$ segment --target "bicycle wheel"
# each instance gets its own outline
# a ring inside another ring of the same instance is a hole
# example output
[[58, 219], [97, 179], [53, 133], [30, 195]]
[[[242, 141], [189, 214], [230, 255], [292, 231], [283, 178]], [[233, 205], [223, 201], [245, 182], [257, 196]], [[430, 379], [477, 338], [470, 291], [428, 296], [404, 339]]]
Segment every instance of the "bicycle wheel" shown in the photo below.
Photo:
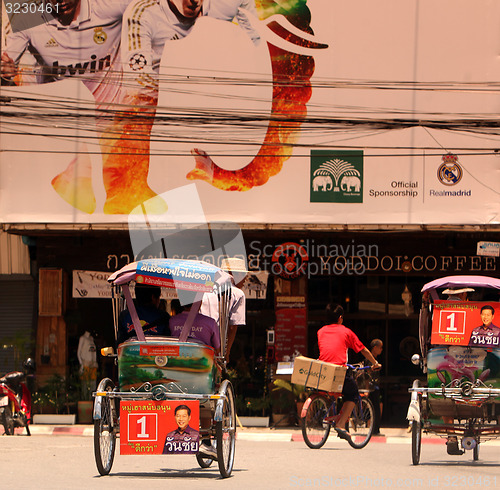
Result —
[[[94, 420], [94, 451], [97, 468], [101, 475], [106, 475], [110, 472], [113, 462], [116, 445], [116, 436], [118, 429], [116, 422], [116, 418], [115, 403], [114, 399], [104, 396], [96, 396], [95, 403], [101, 403], [101, 418]], [[114, 385], [110, 379], [107, 378], [101, 381], [97, 390], [98, 392], [107, 391], [113, 391]]]
[[422, 432], [422, 422], [414, 420], [411, 423], [412, 445], [412, 461], [413, 465], [418, 465], [419, 463], [421, 451], [421, 446], [422, 438], [421, 440]]
[[307, 407], [305, 417], [302, 418], [302, 432], [304, 440], [307, 446], [313, 449], [318, 449], [322, 447], [328, 438], [331, 426], [331, 424], [324, 422], [324, 418], [328, 415], [329, 407], [329, 399], [321, 394], [306, 401], [305, 404]]
[[226, 399], [223, 404], [222, 413], [222, 420], [216, 422], [216, 433], [217, 457], [220, 474], [224, 478], [228, 478], [231, 474], [233, 468], [235, 447], [236, 431], [236, 417], [233, 388], [229, 381], [225, 379], [219, 392], [226, 395]]
[[0, 412], [0, 423], [3, 425], [4, 429], [6, 435], [14, 435], [14, 420], [13, 418], [11, 409], [9, 405], [5, 405], [7, 406], [3, 407], [2, 412]]
[[371, 438], [373, 432], [374, 422], [374, 409], [370, 400], [366, 398], [361, 398], [359, 402], [355, 406], [349, 419], [349, 432], [351, 437], [348, 441], [351, 446], [356, 449], [360, 449], [366, 446]]
[[206, 468], [210, 467], [214, 460], [209, 458], [205, 458], [202, 456], [198, 454], [196, 454], [196, 458], [198, 463], [201, 468]]

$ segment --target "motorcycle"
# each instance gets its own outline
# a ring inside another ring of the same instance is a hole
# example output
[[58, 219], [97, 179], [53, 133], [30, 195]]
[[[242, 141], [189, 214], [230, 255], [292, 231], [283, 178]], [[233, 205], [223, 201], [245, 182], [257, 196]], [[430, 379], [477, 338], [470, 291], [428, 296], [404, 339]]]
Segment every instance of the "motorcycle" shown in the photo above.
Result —
[[9, 373], [0, 378], [0, 424], [2, 424], [6, 435], [13, 435], [15, 427], [25, 427], [28, 436], [30, 436], [29, 424], [31, 421], [31, 394], [26, 384], [27, 377], [33, 373], [34, 369], [34, 361], [30, 358], [23, 362], [24, 372], [18, 371]]

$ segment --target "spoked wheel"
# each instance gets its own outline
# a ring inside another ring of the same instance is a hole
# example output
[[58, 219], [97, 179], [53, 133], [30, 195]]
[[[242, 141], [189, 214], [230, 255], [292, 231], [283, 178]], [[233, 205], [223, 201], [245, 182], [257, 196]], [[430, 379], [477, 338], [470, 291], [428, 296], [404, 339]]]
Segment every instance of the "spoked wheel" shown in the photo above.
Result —
[[329, 401], [324, 395], [319, 395], [305, 402], [306, 408], [306, 416], [302, 418], [302, 432], [304, 440], [308, 447], [315, 449], [321, 448], [325, 443], [328, 438], [331, 426], [331, 424], [323, 421], [328, 414], [329, 408]]
[[413, 465], [418, 465], [419, 463], [421, 453], [422, 433], [422, 422], [414, 420], [411, 422], [412, 448], [412, 461]]
[[14, 435], [14, 420], [13, 418], [11, 409], [9, 405], [6, 405], [2, 410], [0, 414], [0, 423], [3, 425], [4, 429], [6, 435]]
[[[219, 469], [222, 477], [227, 478], [231, 475], [234, 459], [236, 432], [236, 417], [234, 395], [232, 384], [226, 379], [221, 386], [220, 393], [227, 395], [222, 405], [222, 420], [216, 422], [216, 435], [217, 457]], [[216, 418], [218, 415], [216, 407]]]
[[[94, 450], [96, 463], [98, 470], [101, 475], [106, 475], [110, 472], [113, 462], [116, 444], [116, 436], [118, 429], [116, 421], [115, 400], [104, 396], [98, 396], [94, 399], [96, 404], [101, 403], [101, 408], [100, 412], [101, 418], [94, 420]], [[99, 392], [107, 391], [111, 392], [114, 388], [114, 384], [110, 379], [106, 378], [101, 381], [97, 390]]]
[[200, 454], [196, 454], [196, 458], [198, 463], [201, 468], [206, 468], [210, 467], [213, 462], [213, 459], [207, 458], [202, 457]]
[[349, 432], [351, 437], [348, 441], [351, 446], [356, 449], [364, 448], [368, 443], [372, 436], [374, 425], [374, 409], [370, 400], [366, 398], [362, 398], [355, 406], [349, 419]]

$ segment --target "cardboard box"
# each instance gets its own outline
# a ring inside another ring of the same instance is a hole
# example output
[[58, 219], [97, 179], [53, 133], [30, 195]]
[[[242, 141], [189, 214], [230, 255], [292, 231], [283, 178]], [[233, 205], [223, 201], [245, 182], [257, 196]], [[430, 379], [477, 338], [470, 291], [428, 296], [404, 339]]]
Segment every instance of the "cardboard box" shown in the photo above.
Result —
[[293, 373], [291, 379], [292, 383], [329, 392], [341, 392], [342, 390], [347, 369], [345, 366], [341, 366], [301, 356], [295, 358]]

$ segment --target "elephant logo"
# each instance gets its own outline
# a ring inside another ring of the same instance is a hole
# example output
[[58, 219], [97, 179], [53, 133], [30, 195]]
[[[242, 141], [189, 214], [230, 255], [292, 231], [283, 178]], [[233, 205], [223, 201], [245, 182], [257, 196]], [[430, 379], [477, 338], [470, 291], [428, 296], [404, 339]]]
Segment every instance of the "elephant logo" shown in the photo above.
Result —
[[321, 191], [325, 192], [333, 189], [333, 184], [331, 176], [327, 175], [317, 175], [313, 180], [312, 184], [313, 186], [313, 191], [317, 192], [321, 190]]
[[346, 158], [341, 158], [333, 157], [332, 152], [323, 150], [311, 150], [311, 179], [310, 184], [311, 202], [362, 202], [363, 170], [363, 155], [361, 151], [344, 151], [338, 155]]
[[361, 188], [361, 182], [358, 176], [353, 176], [343, 175], [342, 179], [340, 184], [341, 190], [348, 192], [354, 191], [355, 192], [359, 192]]

